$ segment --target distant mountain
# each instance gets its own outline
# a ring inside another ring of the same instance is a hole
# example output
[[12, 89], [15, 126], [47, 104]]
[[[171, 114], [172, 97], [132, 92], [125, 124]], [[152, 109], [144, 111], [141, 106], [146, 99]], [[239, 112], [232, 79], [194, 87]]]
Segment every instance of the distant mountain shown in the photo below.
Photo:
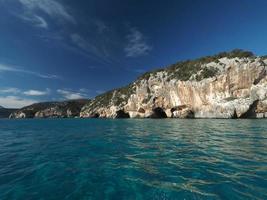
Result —
[[17, 109], [8, 109], [1, 106], [0, 107], [0, 118], [8, 118], [9, 117], [11, 113], [15, 112]]
[[88, 104], [88, 100], [80, 99], [82, 100], [74, 100], [59, 102], [48, 102], [38, 103], [28, 106], [25, 107], [14, 112], [10, 115], [10, 118], [62, 118], [79, 117], [81, 109], [87, 102]]

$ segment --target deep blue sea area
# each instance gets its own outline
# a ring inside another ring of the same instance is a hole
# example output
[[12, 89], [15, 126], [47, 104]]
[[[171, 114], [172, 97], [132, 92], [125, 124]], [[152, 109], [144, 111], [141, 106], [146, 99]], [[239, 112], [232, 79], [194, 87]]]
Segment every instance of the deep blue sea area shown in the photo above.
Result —
[[118, 120], [82, 119], [42, 119], [38, 120], [0, 120], [0, 200], [48, 200], [75, 199], [88, 200], [92, 199], [107, 200], [112, 199], [139, 200], [143, 199], [152, 200], [158, 200], [179, 199], [183, 200], [200, 199], [219, 199], [226, 200], [230, 199], [267, 200], [267, 120], [181, 120], [177, 119], [155, 120], [136, 120], [132, 119]]

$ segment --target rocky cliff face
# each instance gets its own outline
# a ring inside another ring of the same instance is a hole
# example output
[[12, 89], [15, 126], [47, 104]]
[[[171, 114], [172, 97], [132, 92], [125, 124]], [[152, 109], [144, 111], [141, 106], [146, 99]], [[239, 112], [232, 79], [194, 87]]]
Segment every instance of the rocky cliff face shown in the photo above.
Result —
[[81, 109], [88, 101], [89, 100], [72, 100], [74, 101], [55, 102], [51, 102], [39, 103], [28, 106], [18, 110], [10, 115], [9, 118], [62, 118], [79, 117]]
[[134, 82], [126, 87], [114, 90], [97, 97], [84, 106], [81, 111], [80, 117], [123, 118], [131, 117], [132, 118], [167, 118], [175, 118], [267, 118], [267, 61], [265, 57], [257, 57], [252, 54], [253, 53], [237, 50], [228, 53], [224, 53], [191, 61], [181, 62], [160, 70], [153, 72], [147, 73], [140, 77]]
[[51, 102], [35, 104], [26, 107], [11, 113], [10, 118], [37, 118], [60, 117], [104, 118], [209, 118], [267, 118], [267, 57], [259, 57], [255, 56], [250, 52], [236, 50], [231, 52], [206, 57], [191, 61], [180, 62], [156, 71], [146, 73], [128, 86], [110, 91], [91, 100], [80, 100], [60, 102]]

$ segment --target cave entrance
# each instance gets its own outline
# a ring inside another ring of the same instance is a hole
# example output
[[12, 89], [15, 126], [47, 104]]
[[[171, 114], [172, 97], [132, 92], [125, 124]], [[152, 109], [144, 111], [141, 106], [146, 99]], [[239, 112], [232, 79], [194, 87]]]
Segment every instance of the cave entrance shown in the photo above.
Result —
[[153, 109], [153, 115], [152, 113], [151, 118], [167, 118], [167, 116], [165, 112], [162, 108], [158, 107]]
[[128, 112], [127, 114], [124, 110], [120, 110], [116, 112], [116, 118], [130, 118], [130, 116]]
[[241, 118], [256, 118], [256, 109], [259, 102], [259, 100], [257, 100], [253, 102], [250, 106], [247, 112], [243, 113], [240, 117]]
[[99, 118], [100, 116], [100, 114], [99, 113], [95, 113], [90, 117], [93, 118]]

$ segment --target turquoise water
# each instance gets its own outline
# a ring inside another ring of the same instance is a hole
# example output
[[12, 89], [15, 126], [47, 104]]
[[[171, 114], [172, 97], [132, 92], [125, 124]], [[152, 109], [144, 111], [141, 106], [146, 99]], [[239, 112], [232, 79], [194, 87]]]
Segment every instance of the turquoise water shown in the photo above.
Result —
[[263, 199], [267, 199], [267, 120], [132, 120], [63, 119], [54, 120], [0, 120], [0, 200], [21, 199], [25, 200], [38, 199], [42, 200], [79, 199], [123, 199], [127, 200], [136, 199], [160, 200], [175, 199]]

